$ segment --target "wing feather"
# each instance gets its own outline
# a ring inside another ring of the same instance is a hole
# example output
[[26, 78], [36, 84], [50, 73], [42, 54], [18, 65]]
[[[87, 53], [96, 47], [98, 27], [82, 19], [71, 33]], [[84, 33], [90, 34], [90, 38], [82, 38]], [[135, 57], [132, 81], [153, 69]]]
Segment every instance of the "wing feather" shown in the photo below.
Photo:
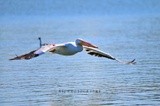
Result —
[[134, 59], [131, 61], [125, 62], [118, 59], [114, 57], [108, 53], [102, 51], [96, 48], [88, 47], [84, 46], [84, 47], [88, 54], [95, 56], [108, 58], [109, 59], [115, 60], [120, 63], [125, 64], [136, 64], [135, 59]]
[[110, 59], [115, 60], [115, 57], [112, 56], [108, 53], [106, 53], [96, 48], [88, 47], [84, 47], [88, 53], [89, 54], [94, 56], [103, 57]]
[[40, 55], [44, 54], [46, 52], [51, 50], [52, 49], [53, 50], [54, 49], [54, 45], [51, 44], [45, 45], [40, 48], [36, 50], [34, 50], [28, 53], [18, 56], [15, 57], [8, 60], [20, 60], [24, 59], [27, 60], [32, 58], [37, 57]]

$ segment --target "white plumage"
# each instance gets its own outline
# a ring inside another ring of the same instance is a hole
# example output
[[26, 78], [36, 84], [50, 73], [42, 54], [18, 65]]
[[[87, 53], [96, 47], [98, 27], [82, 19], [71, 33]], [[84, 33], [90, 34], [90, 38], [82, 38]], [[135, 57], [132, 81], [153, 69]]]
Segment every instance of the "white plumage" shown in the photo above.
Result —
[[20, 60], [25, 59], [27, 60], [41, 55], [45, 53], [45, 52], [49, 52], [61, 55], [70, 56], [75, 54], [79, 52], [82, 52], [84, 48], [86, 50], [88, 54], [100, 57], [108, 58], [109, 59], [116, 60], [118, 62], [125, 64], [136, 64], [135, 59], [131, 61], [127, 62], [124, 62], [117, 59], [109, 54], [98, 49], [98, 47], [92, 44], [81, 39], [78, 39], [74, 42], [69, 42], [61, 44], [42, 44], [41, 42], [41, 38], [39, 38], [40, 42], [40, 48], [36, 50], [34, 50], [26, 54], [18, 56], [15, 57], [10, 59], [11, 60]]

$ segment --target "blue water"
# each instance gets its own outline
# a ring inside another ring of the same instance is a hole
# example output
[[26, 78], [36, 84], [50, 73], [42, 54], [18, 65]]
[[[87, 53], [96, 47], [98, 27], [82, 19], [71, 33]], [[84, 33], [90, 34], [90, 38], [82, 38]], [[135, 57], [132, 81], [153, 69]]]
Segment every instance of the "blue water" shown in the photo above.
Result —
[[[160, 105], [160, 56], [159, 58], [160, 50], [160, 18], [158, 17], [143, 16], [131, 17], [118, 16], [108, 17], [64, 17], [32, 17], [15, 16], [8, 18], [1, 18], [0, 31], [0, 99], [0, 106], [8, 106], [12, 105], [17, 106], [63, 106], [61, 105], [72, 106], [79, 105], [84, 106], [88, 105], [92, 106], [113, 105], [142, 105], [149, 106], [153, 105], [156, 106]], [[43, 42], [58, 43], [73, 41], [77, 38], [82, 38], [98, 46], [101, 50], [105, 51], [122, 60], [131, 60], [135, 58], [138, 63], [135, 65], [123, 65], [111, 60], [91, 56], [84, 52], [68, 57], [46, 53], [45, 55], [26, 61], [9, 61], [8, 59], [20, 54], [26, 53], [39, 47], [38, 36], [42, 37]]]
[[160, 5], [160, 1], [158, 0], [44, 0], [26, 0], [28, 1], [22, 0], [0, 0], [0, 5], [1, 3], [0, 10], [0, 16], [9, 15], [42, 15], [40, 16], [49, 15], [74, 15], [123, 15], [121, 14], [125, 15], [127, 14], [131, 15], [135, 14], [138, 15], [147, 14], [151, 15], [152, 14], [156, 14], [156, 15], [160, 13], [160, 8], [159, 10]]
[[[71, 106], [85, 106], [122, 105], [129, 106], [133, 105], [156, 106], [160, 106], [160, 22], [160, 4], [159, 0], [44, 0], [13, 0], [0, 0], [0, 71], [0, 106]], [[96, 45], [102, 50], [109, 53], [122, 60], [131, 60], [135, 58], [138, 63], [135, 65], [123, 65], [111, 60], [90, 56], [85, 51], [72, 56], [68, 57], [47, 53], [45, 55], [26, 61], [9, 61], [8, 59], [21, 54], [26, 53], [39, 47], [38, 37], [42, 37], [43, 42], [50, 43], [61, 43], [70, 41], [74, 41], [78, 38], [81, 38], [91, 42]]]

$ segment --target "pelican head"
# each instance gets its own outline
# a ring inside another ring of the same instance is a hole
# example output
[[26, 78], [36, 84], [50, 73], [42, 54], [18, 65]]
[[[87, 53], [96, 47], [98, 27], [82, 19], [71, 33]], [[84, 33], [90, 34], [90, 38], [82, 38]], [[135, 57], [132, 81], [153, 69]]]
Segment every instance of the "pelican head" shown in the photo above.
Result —
[[79, 38], [80, 39], [76, 39], [76, 44], [78, 45], [85, 46], [89, 47], [98, 48], [98, 47], [90, 43]]

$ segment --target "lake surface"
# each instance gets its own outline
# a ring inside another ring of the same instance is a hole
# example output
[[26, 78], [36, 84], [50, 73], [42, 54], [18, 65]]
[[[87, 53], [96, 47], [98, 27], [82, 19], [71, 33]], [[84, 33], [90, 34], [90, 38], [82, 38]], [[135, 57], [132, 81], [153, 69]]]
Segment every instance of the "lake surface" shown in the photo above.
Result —
[[[15, 17], [13, 16], [9, 18], [1, 17], [0, 28], [0, 95], [0, 106], [63, 106], [61, 105], [69, 106], [92, 106], [115, 105], [131, 106], [132, 105], [156, 106], [160, 105], [160, 17], [149, 17], [151, 16], [133, 17], [130, 16], [126, 17], [115, 16], [111, 17], [66, 17], [68, 18], [60, 17], [53, 17], [49, 18], [43, 17]], [[8, 59], [20, 54], [26, 53], [39, 47], [39, 43], [37, 39], [40, 35], [42, 38], [43, 42], [52, 43], [61, 43], [71, 41], [75, 41], [76, 38], [81, 38], [91, 42], [96, 45], [102, 50], [109, 53], [122, 60], [131, 60], [135, 58], [137, 63], [136, 65], [124, 65], [108, 59], [91, 56], [84, 52], [68, 57], [47, 53], [44, 55], [31, 60], [13, 61], [9, 61]]]

